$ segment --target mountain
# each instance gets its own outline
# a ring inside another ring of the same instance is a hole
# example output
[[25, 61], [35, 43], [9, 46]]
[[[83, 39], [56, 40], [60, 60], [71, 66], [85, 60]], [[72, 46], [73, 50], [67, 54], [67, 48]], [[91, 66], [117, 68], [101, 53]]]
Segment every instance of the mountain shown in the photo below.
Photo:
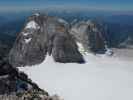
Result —
[[78, 46], [77, 46], [75, 41], [71, 35], [68, 31], [69, 26], [67, 22], [64, 20], [56, 17], [52, 17], [45, 15], [44, 15], [37, 13], [30, 17], [29, 17], [27, 22], [26, 22], [24, 27], [22, 31], [18, 35], [13, 47], [10, 52], [9, 55], [9, 61], [11, 65], [19, 67], [18, 66], [32, 65], [41, 63], [45, 58], [47, 55], [47, 54], [52, 55], [55, 61], [57, 62], [68, 63], [72, 62], [83, 63], [84, 61], [83, 57], [82, 56], [78, 50]]
[[[127, 29], [123, 25], [118, 28], [117, 24], [106, 24], [111, 26], [107, 27], [103, 24], [93, 20], [84, 20], [81, 18], [78, 22], [73, 20], [73, 23], [69, 23], [63, 19], [59, 17], [53, 17], [37, 13], [28, 18], [20, 32], [12, 39], [8, 38], [11, 37], [6, 35], [1, 35], [0, 48], [0, 52], [2, 55], [2, 57], [9, 54], [9, 62], [0, 61], [1, 70], [0, 71], [0, 94], [3, 94], [3, 92], [16, 92], [16, 90], [20, 90], [27, 89], [28, 84], [27, 81], [38, 89], [39, 87], [29, 79], [25, 73], [19, 73], [17, 67], [26, 66], [23, 68], [18, 68], [20, 69], [28, 74], [34, 81], [38, 83], [41, 88], [47, 87], [47, 90], [53, 91], [63, 95], [65, 99], [71, 100], [92, 99], [96, 100], [96, 99], [100, 98], [100, 100], [106, 100], [110, 94], [110, 89], [111, 91], [111, 98], [117, 98], [123, 100], [126, 98], [133, 98], [129, 91], [129, 86], [133, 87], [132, 86], [132, 54], [132, 50], [128, 51], [128, 49], [120, 52], [116, 48], [117, 54], [116, 58], [113, 56], [108, 58], [105, 54], [101, 55], [99, 53], [110, 53], [108, 46], [114, 47], [124, 46], [124, 48], [128, 48], [133, 43], [132, 38], [132, 33], [123, 33], [123, 30]], [[44, 94], [40, 94], [40, 92], [34, 90], [32, 91], [26, 91], [21, 95], [25, 97], [30, 94], [30, 97], [39, 96], [39, 100], [43, 96], [50, 100], [59, 100], [49, 98], [48, 94], [44, 90]], [[124, 56], [128, 54], [127, 58], [123, 61], [119, 56]], [[76, 63], [83, 63], [85, 62], [87, 63], [82, 65]], [[96, 54], [94, 55], [89, 53], [90, 51]], [[119, 32], [115, 36], [115, 32]], [[70, 63], [68, 64], [60, 64], [62, 63]], [[11, 47], [6, 50], [7, 47]], [[34, 67], [28, 67], [32, 65]]]
[[118, 47], [120, 48], [124, 48], [133, 49], [133, 39], [130, 35], [127, 39], [126, 38], [124, 42], [123, 40], [122, 44], [121, 42]]
[[[1, 41], [0, 45], [4, 49], [0, 49], [5, 52], [9, 53], [9, 63], [2, 61], [0, 63], [1, 68], [0, 73], [0, 94], [4, 92], [9, 92], [15, 91], [15, 98], [16, 96], [16, 89], [21, 91], [27, 89], [28, 84], [27, 81], [35, 87], [40, 88], [29, 79], [26, 74], [20, 73], [16, 67], [26, 66], [23, 68], [18, 68], [25, 72], [31, 77], [33, 81], [37, 82], [40, 87], [49, 90], [51, 94], [54, 92], [58, 93], [66, 99], [71, 100], [78, 100], [87, 99], [96, 100], [98, 99], [103, 100], [107, 100], [110, 94], [112, 98], [116, 98], [121, 100], [125, 100], [125, 98], [133, 98], [130, 92], [129, 86], [132, 87], [132, 54], [132, 50], [128, 51], [128, 49], [120, 52], [116, 48], [117, 56], [108, 57], [104, 54], [100, 55], [99, 53], [110, 53], [109, 46], [114, 47], [119, 46], [119, 44], [124, 45], [126, 49], [128, 45], [132, 45], [132, 33], [126, 34], [126, 30], [123, 34], [123, 30], [127, 29], [123, 25], [118, 28], [117, 24], [113, 24], [115, 23], [105, 25], [96, 21], [92, 20], [83, 20], [82, 18], [77, 22], [76, 20], [69, 23], [63, 19], [59, 17], [53, 17], [37, 13], [28, 18], [23, 26], [24, 26], [14, 39], [11, 39], [12, 42], [7, 41], [9, 36], [1, 35]], [[59, 100], [50, 98], [45, 90], [43, 94], [35, 90], [31, 91], [26, 91], [18, 95], [22, 95], [22, 97], [30, 97], [34, 97], [39, 96], [39, 100], [43, 96], [50, 100]], [[10, 44], [10, 49], [7, 51], [5, 49], [8, 45], [6, 46], [2, 43]], [[122, 60], [119, 56], [125, 57], [128, 53], [126, 60]], [[83, 63], [86, 62], [86, 63], [82, 65], [76, 63]], [[94, 55], [90, 53], [90, 51], [96, 54]], [[60, 64], [62, 63], [70, 63], [68, 64]], [[113, 33], [118, 31], [118, 34]], [[15, 43], [13, 42], [16, 38]], [[19, 100], [18, 98], [15, 100]], [[109, 27], [106, 26], [110, 25]]]
[[[133, 15], [131, 13], [109, 12], [91, 11], [84, 10], [80, 11], [69, 10], [53, 9], [49, 10], [45, 9], [47, 10], [42, 10], [41, 13], [45, 13], [45, 12], [50, 16], [56, 16], [60, 18], [64, 19], [68, 22], [71, 23], [75, 20], [81, 21], [85, 20], [86, 21], [89, 19], [93, 20], [97, 20], [105, 23], [107, 27], [108, 31], [108, 36], [109, 46], [115, 48], [113, 47], [118, 47], [120, 43], [124, 42], [128, 37], [129, 33], [131, 36], [133, 32]], [[20, 32], [24, 26], [25, 20], [26, 19], [32, 14], [32, 11], [23, 11], [19, 12], [7, 12], [9, 13], [4, 12], [0, 12], [0, 34], [6, 34], [14, 36]]]
[[57, 16], [64, 19], [70, 23], [74, 23], [72, 22], [76, 20], [79, 21], [85, 21], [83, 20], [87, 21], [88, 19], [93, 20], [98, 20], [95, 22], [100, 21], [100, 23], [104, 23], [105, 24], [104, 27], [106, 27], [107, 34], [106, 38], [108, 43], [107, 43], [110, 48], [116, 48], [118, 47], [120, 43], [124, 42], [128, 37], [129, 36], [131, 36], [133, 32], [133, 14], [128, 12], [127, 13], [125, 12], [108, 12], [104, 11], [106, 12], [94, 11], [89, 11], [85, 10], [81, 11], [65, 10], [61, 11], [55, 10], [50, 10], [52, 11], [48, 11], [48, 14], [53, 16]]
[[[133, 37], [132, 32], [132, 24], [130, 23], [122, 22], [118, 24], [119, 20], [118, 18], [122, 16], [111, 17], [105, 18], [105, 22], [103, 21], [89, 19], [87, 15], [84, 20], [82, 17], [75, 19], [74, 15], [71, 16], [72, 19], [68, 21], [64, 20], [67, 15], [65, 15], [64, 14], [64, 19], [59, 17], [51, 17], [53, 16], [38, 13], [31, 16], [25, 21], [24, 28], [23, 28], [19, 30], [23, 30], [18, 34], [17, 33], [17, 38], [12, 49], [11, 50], [9, 55], [9, 59], [10, 63], [14, 66], [21, 66], [38, 64], [45, 60], [46, 55], [52, 55], [55, 61], [56, 62], [67, 63], [74, 62], [79, 63], [83, 63], [84, 61], [82, 54], [91, 52], [95, 54], [99, 53], [111, 55], [113, 54], [113, 51], [108, 48], [120, 47], [120, 45], [124, 43], [128, 45], [129, 43], [125, 42], [127, 39], [129, 42], [128, 37], [131, 37], [130, 41]], [[111, 21], [114, 20], [111, 18], [117, 18], [115, 22]], [[59, 16], [63, 16], [62, 14], [56, 14]], [[128, 46], [122, 46], [126, 48]], [[132, 45], [132, 42], [129, 44]], [[119, 19], [122, 20], [123, 18]]]
[[[16, 36], [17, 33], [20, 32], [21, 28], [22, 28], [25, 21], [23, 20], [25, 19], [18, 19], [12, 20], [4, 19], [4, 21], [3, 22], [0, 22], [0, 34], [5, 34], [13, 36]], [[0, 20], [1, 21], [1, 18]]]
[[118, 23], [112, 23], [108, 22], [110, 23], [106, 23], [108, 28], [108, 39], [110, 47], [118, 47], [120, 43], [124, 42], [127, 38], [128, 40], [128, 37], [132, 37], [133, 29], [133, 25], [125, 25]]
[[4, 34], [0, 33], [0, 41], [4, 44], [12, 45], [14, 42], [16, 38], [15, 36], [7, 35], [9, 34]]
[[15, 37], [5, 34], [0, 34], [0, 59], [2, 59], [7, 56], [8, 56], [8, 54], [13, 45], [14, 41], [15, 41]]
[[91, 52], [89, 51], [97, 53], [103, 52], [103, 54], [106, 50], [105, 46], [106, 44], [104, 43], [107, 43], [106, 34], [107, 36], [107, 30], [105, 26], [101, 23], [99, 23], [96, 21], [90, 20], [86, 20], [88, 21], [81, 21], [77, 22], [74, 26], [73, 24], [72, 27], [70, 31], [71, 34], [75, 37], [77, 42], [78, 42], [79, 45], [83, 45], [84, 51], [87, 52]]
[[27, 16], [31, 15], [27, 12], [2, 12], [4, 13], [0, 12], [0, 34], [5, 34], [13, 36], [17, 36], [15, 35], [20, 32], [23, 27], [24, 23], [25, 23], [25, 19], [29, 17]]

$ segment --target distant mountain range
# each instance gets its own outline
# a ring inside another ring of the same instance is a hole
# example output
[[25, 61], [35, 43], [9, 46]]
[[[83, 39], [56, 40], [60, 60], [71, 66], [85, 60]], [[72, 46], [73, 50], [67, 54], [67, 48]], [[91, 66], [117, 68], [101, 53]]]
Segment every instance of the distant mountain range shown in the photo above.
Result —
[[11, 65], [16, 67], [21, 66], [31, 65], [40, 64], [48, 55], [52, 56], [55, 62], [66, 63], [83, 63], [85, 62], [83, 56], [83, 54], [93, 53], [96, 54], [104, 54], [111, 55], [114, 53], [109, 49], [112, 45], [110, 40], [112, 40], [111, 36], [109, 33], [108, 24], [104, 23], [104, 22], [93, 19], [72, 19], [74, 20], [70, 22], [66, 20], [65, 20], [61, 17], [54, 16], [50, 16], [45, 14], [39, 13], [35, 13], [27, 19], [24, 25], [19, 34], [17, 34], [17, 37], [12, 48], [11, 49], [9, 53], [9, 61]]
[[[33, 83], [26, 74], [19, 72], [16, 67], [20, 67], [31, 66], [38, 64], [36, 70], [40, 73], [34, 72], [31, 70], [27, 70], [34, 74], [41, 75], [40, 72], [44, 73], [42, 69], [40, 70], [41, 67], [47, 71], [46, 68], [51, 66], [53, 67], [63, 67], [64, 70], [67, 74], [65, 66], [69, 69], [68, 71], [70, 72], [70, 67], [74, 66], [83, 68], [83, 67], [78, 64], [58, 64], [61, 63], [78, 63], [86, 65], [87, 72], [84, 74], [85, 70], [78, 69], [79, 70], [78, 74], [82, 71], [85, 76], [91, 74], [85, 74], [89, 72], [88, 71], [88, 67], [92, 72], [94, 67], [94, 71], [97, 66], [96, 75], [99, 69], [101, 75], [101, 71], [99, 68], [110, 66], [110, 62], [117, 60], [111, 64], [111, 68], [118, 64], [119, 60], [113, 58], [109, 59], [105, 56], [112, 56], [113, 52], [111, 48], [117, 47], [118, 48], [133, 48], [133, 25], [131, 16], [122, 16], [124, 15], [117, 16], [113, 15], [109, 16], [108, 15], [100, 17], [96, 17], [95, 14], [90, 15], [90, 13], [84, 12], [57, 12], [59, 13], [54, 12], [50, 12], [46, 15], [41, 13], [36, 13], [29, 17], [29, 13], [13, 14], [4, 14], [0, 16], [0, 59], [1, 73], [0, 71], [1, 83], [0, 94], [3, 94], [13, 92], [13, 94], [18, 96], [22, 95], [22, 97], [27, 99], [30, 95], [30, 98], [43, 98], [49, 100], [62, 100], [55, 97], [51, 98], [47, 92], [40, 89], [37, 84]], [[120, 63], [122, 62], [122, 69], [124, 64], [122, 60]], [[125, 49], [124, 53], [129, 53]], [[4, 95], [6, 99], [7, 99], [8, 95]], [[121, 51], [119, 54], [117, 50], [117, 54], [121, 55]], [[56, 75], [59, 70], [58, 68], [55, 75]], [[75, 72], [75, 68], [71, 73]], [[92, 53], [95, 55], [88, 55]], [[57, 64], [53, 62], [59, 62]], [[19, 93], [23, 91], [23, 94]], [[128, 56], [132, 53], [131, 51]], [[128, 65], [127, 61], [125, 64]], [[72, 76], [70, 73], [70, 78]], [[91, 82], [87, 80], [86, 82]], [[37, 88], [37, 93], [35, 92]], [[86, 62], [89, 64], [83, 64], [86, 63]], [[53, 71], [55, 72], [55, 68]], [[51, 68], [50, 70], [51, 74]]]
[[6, 34], [0, 34], [0, 59], [2, 59], [2, 58], [7, 56], [9, 52], [13, 45], [16, 38], [15, 36], [11, 36]]
[[[49, 14], [48, 15], [52, 16], [56, 16], [64, 19], [70, 23], [72, 23], [75, 19], [76, 21], [92, 19], [100, 21], [106, 24], [108, 29], [108, 38], [110, 42], [110, 46], [117, 47], [120, 43], [124, 41], [129, 37], [133, 37], [133, 15], [131, 14], [114, 14], [105, 12], [105, 13], [96, 12], [92, 12], [82, 11], [83, 12], [77, 11], [76, 12], [70, 11], [50, 11], [45, 13]], [[28, 16], [30, 16], [32, 12], [23, 12], [19, 13], [1, 13], [0, 16], [0, 34], [4, 34], [13, 35], [13, 36], [20, 32], [21, 30], [24, 26], [24, 24]]]

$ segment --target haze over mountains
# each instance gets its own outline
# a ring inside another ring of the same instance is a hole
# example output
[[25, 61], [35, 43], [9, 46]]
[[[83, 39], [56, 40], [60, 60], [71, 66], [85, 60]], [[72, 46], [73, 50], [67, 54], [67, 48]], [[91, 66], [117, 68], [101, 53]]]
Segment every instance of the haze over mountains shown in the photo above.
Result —
[[[46, 9], [39, 12], [47, 14], [51, 16], [56, 16], [61, 18], [72, 24], [76, 23], [82, 20], [86, 20], [85, 21], [89, 19], [94, 20], [98, 22], [103, 23], [105, 27], [106, 25], [107, 31], [107, 35], [108, 43], [110, 47], [117, 47], [121, 48], [130, 47], [125, 45], [132, 45], [133, 33], [133, 14], [130, 12], [119, 12], [103, 11], [105, 12], [99, 11], [78, 10], [74, 10], [58, 9], [60, 10], [54, 9], [56, 10], [50, 9]], [[16, 11], [8, 12], [0, 12], [0, 35], [1, 35], [0, 39], [2, 51], [3, 51], [3, 48], [7, 47], [7, 44], [9, 48], [10, 47], [12, 46], [18, 33], [22, 30], [28, 18], [28, 17], [32, 15], [32, 13], [36, 12], [38, 10], [33, 11], [26, 11], [14, 12]], [[127, 43], [128, 40], [128, 44]]]
[[[0, 77], [3, 75], [9, 75], [10, 81], [7, 76], [4, 81], [2, 80], [0, 91], [1, 93], [5, 93], [5, 90], [17, 93], [17, 91], [21, 90], [27, 91], [29, 82], [33, 89], [41, 90], [38, 86], [28, 79], [27, 75], [18, 71], [16, 67], [24, 67], [19, 69], [27, 73], [40, 87], [44, 89], [46, 85], [46, 87], [50, 93], [54, 92], [58, 93], [66, 99], [71, 100], [81, 100], [81, 98], [96, 100], [100, 97], [100, 100], [107, 100], [109, 94], [114, 98], [119, 98], [122, 100], [127, 97], [132, 99], [132, 94], [129, 93], [129, 86], [132, 87], [132, 78], [132, 63], [133, 53], [132, 49], [133, 45], [133, 14], [120, 14], [103, 12], [79, 11], [66, 11], [68, 10], [56, 11], [50, 10], [46, 12], [31, 14], [34, 12], [23, 12], [1, 13], [0, 16], [0, 64], [1, 68]], [[49, 98], [48, 94], [44, 90], [44, 98]], [[5, 85], [9, 80], [9, 90]], [[114, 95], [116, 91], [120, 94]], [[126, 60], [121, 59], [123, 56]], [[10, 84], [11, 81], [14, 84]], [[20, 84], [16, 84], [17, 81]], [[55, 91], [52, 89], [58, 89]], [[122, 88], [124, 92], [121, 92]], [[55, 100], [54, 98], [49, 100]], [[79, 89], [82, 90], [80, 93]], [[66, 83], [71, 83], [67, 85]], [[121, 85], [118, 84], [121, 82]], [[115, 69], [119, 69], [118, 71]], [[69, 90], [74, 89], [71, 91]]]
[[[97, 20], [102, 22], [106, 24], [109, 32], [108, 33], [111, 46], [116, 46], [121, 42], [125, 40], [128, 36], [131, 36], [132, 38], [133, 26], [133, 15], [129, 13], [118, 13], [118, 14], [114, 12], [114, 13], [105, 12], [95, 11], [76, 11], [62, 10], [58, 11], [50, 10], [46, 12], [46, 13], [53, 16], [57, 16], [62, 18], [71, 23], [71, 22], [75, 20], [76, 21], [91, 19]], [[21, 31], [26, 20], [32, 13], [33, 12], [28, 11], [25, 11], [21, 12], [12, 12], [8, 13], [4, 12], [3, 14], [1, 11], [0, 16], [0, 34], [7, 34], [13, 36], [14, 36]]]

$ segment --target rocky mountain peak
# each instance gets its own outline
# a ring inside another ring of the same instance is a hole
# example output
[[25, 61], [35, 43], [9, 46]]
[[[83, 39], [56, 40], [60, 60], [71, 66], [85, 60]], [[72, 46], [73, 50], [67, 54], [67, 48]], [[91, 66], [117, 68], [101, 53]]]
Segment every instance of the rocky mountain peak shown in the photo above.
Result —
[[69, 27], [68, 23], [64, 20], [60, 18], [54, 17], [38, 14], [34, 14], [33, 16], [29, 17], [27, 21], [24, 26], [23, 30], [19, 33], [13, 47], [10, 52], [9, 55], [9, 61], [11, 65], [18, 67], [18, 66], [22, 66], [38, 64], [45, 60], [45, 58], [47, 55], [48, 54], [52, 56], [56, 62], [60, 62], [64, 63], [73, 62], [81, 63], [84, 62], [83, 58], [79, 51], [75, 41], [71, 35], [68, 31], [68, 27]]
[[75, 38], [77, 42], [83, 45], [83, 47], [84, 51], [88, 52], [92, 51], [90, 52], [101, 52], [105, 51], [105, 43], [106, 41], [105, 34], [107, 34], [105, 28], [101, 23], [96, 23], [98, 22], [91, 20], [87, 20], [89, 21], [80, 21], [78, 22], [74, 25], [72, 27], [70, 31], [70, 32]]

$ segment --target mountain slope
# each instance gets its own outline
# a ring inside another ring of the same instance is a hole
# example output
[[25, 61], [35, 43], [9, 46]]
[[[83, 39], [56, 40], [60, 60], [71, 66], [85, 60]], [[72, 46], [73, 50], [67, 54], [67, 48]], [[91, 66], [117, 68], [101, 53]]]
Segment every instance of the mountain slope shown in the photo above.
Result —
[[70, 32], [76, 39], [76, 41], [82, 44], [86, 52], [91, 52], [89, 51], [97, 53], [104, 52], [106, 51], [105, 48], [106, 43], [105, 45], [106, 41], [107, 42], [106, 38], [107, 32], [104, 25], [101, 23], [96, 22], [98, 21], [89, 20], [87, 21], [80, 21], [78, 22], [74, 25], [72, 27], [70, 31]]

